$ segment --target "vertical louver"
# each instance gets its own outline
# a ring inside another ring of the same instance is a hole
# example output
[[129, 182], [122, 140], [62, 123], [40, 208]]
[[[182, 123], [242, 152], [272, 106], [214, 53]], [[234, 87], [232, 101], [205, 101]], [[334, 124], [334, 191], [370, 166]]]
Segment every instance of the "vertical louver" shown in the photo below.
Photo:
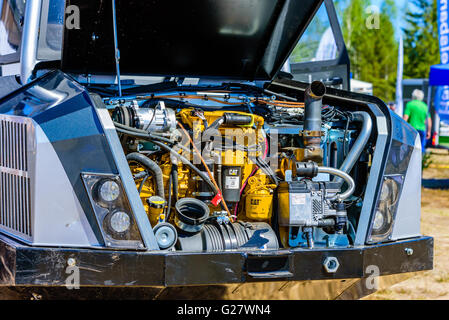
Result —
[[22, 118], [0, 115], [0, 228], [6, 231], [22, 237], [31, 238], [32, 234], [31, 207], [31, 182], [28, 168], [29, 128], [32, 125]]

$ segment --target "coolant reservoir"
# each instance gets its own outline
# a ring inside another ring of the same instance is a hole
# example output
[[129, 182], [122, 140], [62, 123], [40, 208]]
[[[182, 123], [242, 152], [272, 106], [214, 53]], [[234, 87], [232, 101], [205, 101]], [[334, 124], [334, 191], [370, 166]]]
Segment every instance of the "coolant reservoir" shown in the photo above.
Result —
[[159, 217], [163, 212], [166, 203], [164, 199], [158, 196], [153, 196], [149, 198], [148, 197], [147, 202], [149, 206], [149, 217], [151, 225], [154, 226], [158, 223]]

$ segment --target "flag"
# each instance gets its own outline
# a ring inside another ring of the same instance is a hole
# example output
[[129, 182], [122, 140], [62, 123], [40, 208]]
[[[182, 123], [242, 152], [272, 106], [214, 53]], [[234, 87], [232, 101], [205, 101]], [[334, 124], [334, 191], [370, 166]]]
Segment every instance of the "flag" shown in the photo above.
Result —
[[[438, 0], [438, 24], [439, 38], [440, 54], [441, 64], [445, 65], [449, 63], [449, 21], [448, 16], [449, 12], [448, 7], [448, 0]], [[449, 86], [442, 86], [437, 88], [435, 99], [435, 107], [439, 114], [441, 121], [449, 125]]]

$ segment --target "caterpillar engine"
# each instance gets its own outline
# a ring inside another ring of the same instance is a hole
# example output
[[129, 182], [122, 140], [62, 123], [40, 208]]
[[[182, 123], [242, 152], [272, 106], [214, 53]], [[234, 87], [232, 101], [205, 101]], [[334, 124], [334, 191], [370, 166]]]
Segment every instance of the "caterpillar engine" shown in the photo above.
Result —
[[[277, 249], [281, 247], [313, 247], [317, 245], [348, 245], [351, 241], [348, 207], [356, 216], [363, 189], [357, 188], [349, 173], [357, 162], [357, 173], [367, 169], [370, 155], [367, 143], [370, 137], [370, 117], [360, 112], [352, 113], [321, 104], [325, 89], [322, 83], [314, 82], [307, 91], [304, 103], [280, 100], [276, 97], [259, 96], [234, 98], [246, 100], [245, 103], [231, 102], [231, 95], [215, 92], [195, 95], [179, 94], [108, 102], [114, 106], [112, 114], [136, 185], [161, 249], [191, 251], [218, 251], [238, 249]], [[359, 117], [363, 120], [362, 133], [352, 127]], [[247, 110], [242, 110], [241, 105], [248, 105]], [[215, 107], [217, 103], [224, 105], [220, 108]], [[356, 145], [350, 150], [350, 144]]]

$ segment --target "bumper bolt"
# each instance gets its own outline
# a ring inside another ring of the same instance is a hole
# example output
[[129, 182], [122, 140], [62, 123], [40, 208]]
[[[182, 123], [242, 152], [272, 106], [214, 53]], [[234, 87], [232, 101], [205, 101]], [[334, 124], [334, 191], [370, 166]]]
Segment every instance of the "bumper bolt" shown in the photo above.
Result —
[[407, 248], [406, 247], [405, 252], [408, 256], [412, 256], [414, 252], [415, 251], [411, 248]]
[[340, 265], [337, 258], [333, 257], [327, 257], [324, 262], [323, 265], [327, 273], [336, 273]]

